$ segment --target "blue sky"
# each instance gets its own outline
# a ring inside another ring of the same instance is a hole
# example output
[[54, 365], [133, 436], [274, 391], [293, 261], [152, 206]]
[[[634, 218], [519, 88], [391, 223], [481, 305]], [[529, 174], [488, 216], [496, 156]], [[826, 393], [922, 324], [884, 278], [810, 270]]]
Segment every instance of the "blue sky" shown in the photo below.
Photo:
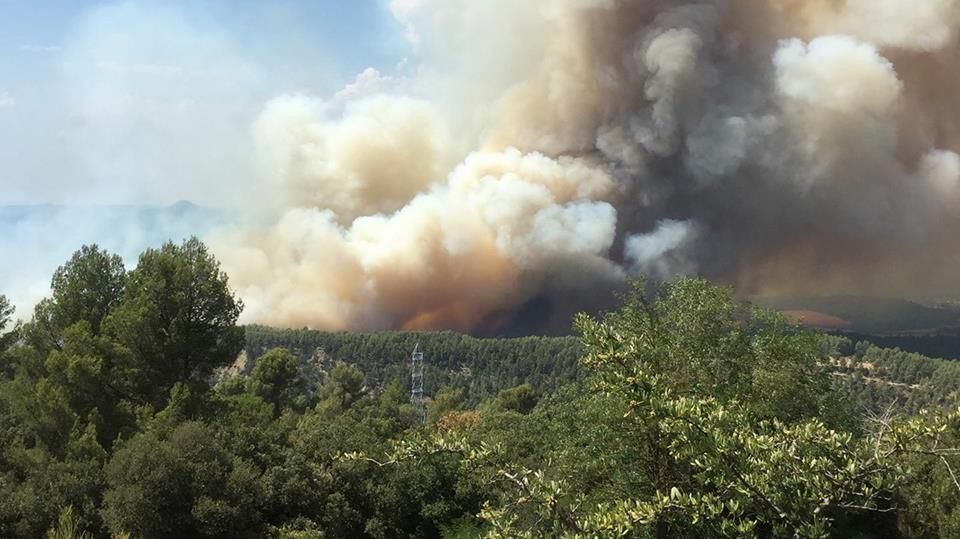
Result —
[[409, 54], [400, 25], [392, 18], [384, 0], [211, 0], [199, 1], [141, 0], [107, 1], [49, 0], [10, 0], [0, 7], [0, 204], [31, 203], [167, 203], [181, 198], [211, 204], [235, 183], [255, 181], [248, 128], [269, 98], [290, 92], [328, 97], [369, 66], [391, 75]]

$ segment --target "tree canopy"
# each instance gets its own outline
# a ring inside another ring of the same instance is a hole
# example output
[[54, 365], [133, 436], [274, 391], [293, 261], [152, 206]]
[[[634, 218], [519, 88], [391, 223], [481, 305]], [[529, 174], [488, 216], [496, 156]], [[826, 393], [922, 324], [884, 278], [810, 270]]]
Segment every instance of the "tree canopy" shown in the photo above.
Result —
[[[538, 408], [529, 420], [486, 417], [460, 428], [402, 440], [382, 458], [364, 452], [347, 455], [349, 459], [388, 467], [460, 454], [461, 465], [491, 489], [480, 516], [490, 537], [762, 537], [775, 536], [823, 537], [878, 533], [897, 527], [892, 515], [909, 518], [912, 500], [902, 485], [912, 477], [911, 466], [918, 462], [944, 467], [937, 477], [952, 477], [960, 451], [954, 446], [960, 414], [946, 411], [905, 418], [884, 417], [869, 426], [824, 407], [843, 405], [818, 363], [820, 345], [814, 335], [775, 315], [733, 301], [732, 290], [716, 287], [701, 279], [682, 279], [664, 286], [652, 300], [639, 282], [618, 311], [596, 318], [580, 315], [575, 324], [588, 351], [581, 361], [590, 375], [586, 386]], [[543, 444], [524, 447], [518, 440], [529, 427]], [[957, 515], [941, 516], [946, 527]], [[960, 484], [947, 497], [957, 500]]]
[[14, 343], [18, 337], [15, 328], [11, 327], [12, 319], [15, 309], [11, 304], [6, 296], [0, 294], [0, 356], [6, 352]]
[[121, 301], [105, 323], [110, 337], [133, 353], [144, 372], [140, 390], [149, 394], [151, 402], [160, 404], [176, 382], [203, 382], [217, 367], [232, 363], [244, 346], [243, 330], [236, 325], [243, 305], [230, 291], [226, 274], [221, 270], [218, 262], [198, 239], [192, 238], [180, 244], [166, 243], [161, 248], [148, 250], [142, 254], [136, 268], [128, 274]]
[[[920, 537], [955, 536], [960, 530], [960, 487], [956, 480], [960, 426], [953, 364], [822, 336], [787, 323], [781, 316], [735, 300], [733, 291], [699, 279], [680, 279], [657, 288], [638, 282], [614, 312], [575, 318], [576, 338], [477, 339], [452, 333], [331, 333], [236, 326], [241, 307], [215, 259], [196, 238], [146, 251], [128, 273], [117, 256], [86, 246], [57, 271], [50, 295], [21, 328], [13, 324], [10, 304], [0, 295], [0, 331], [6, 330], [0, 386], [0, 537], [259, 537], [292, 538], [347, 537]], [[426, 423], [409, 399], [409, 352], [418, 341], [429, 352]], [[890, 396], [908, 396], [902, 406], [883, 406]], [[252, 341], [243, 355], [245, 328]]]

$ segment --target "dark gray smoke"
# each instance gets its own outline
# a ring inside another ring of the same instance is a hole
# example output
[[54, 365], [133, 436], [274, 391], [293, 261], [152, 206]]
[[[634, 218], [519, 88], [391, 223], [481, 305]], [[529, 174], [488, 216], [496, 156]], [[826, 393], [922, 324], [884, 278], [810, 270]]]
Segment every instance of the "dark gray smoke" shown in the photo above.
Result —
[[275, 324], [332, 328], [490, 328], [516, 318], [526, 305], [582, 305], [639, 272], [666, 279], [679, 274], [701, 274], [740, 286], [749, 293], [896, 293], [957, 292], [960, 258], [956, 252], [960, 201], [960, 107], [956, 107], [960, 76], [955, 74], [960, 1], [934, 0], [918, 3], [895, 0], [565, 0], [394, 0], [391, 7], [419, 52], [416, 77], [389, 80], [370, 70], [332, 99], [283, 95], [269, 104], [255, 126], [264, 174], [275, 194], [273, 224], [227, 231], [214, 241], [247, 304], [249, 319]]

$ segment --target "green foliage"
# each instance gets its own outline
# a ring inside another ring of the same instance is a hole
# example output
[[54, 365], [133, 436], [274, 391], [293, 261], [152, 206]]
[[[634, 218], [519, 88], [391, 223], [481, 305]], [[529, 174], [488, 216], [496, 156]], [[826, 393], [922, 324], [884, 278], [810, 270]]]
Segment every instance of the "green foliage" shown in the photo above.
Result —
[[619, 311], [607, 314], [600, 322], [581, 316], [574, 322], [589, 349], [606, 346], [612, 338], [630, 339], [628, 355], [616, 369], [589, 356], [583, 362], [595, 371], [601, 388], [608, 384], [620, 384], [623, 378], [650, 372], [656, 383], [680, 395], [711, 395], [723, 402], [734, 398], [749, 404], [756, 417], [792, 420], [817, 416], [829, 392], [829, 381], [825, 372], [817, 367], [820, 345], [815, 335], [789, 324], [780, 315], [735, 302], [730, 289], [713, 286], [703, 279], [682, 279], [663, 288], [653, 302], [644, 296], [645, 284], [636, 282], [633, 292], [623, 297], [623, 306]]
[[314, 523], [308, 520], [285, 523], [283, 526], [272, 528], [270, 536], [277, 539], [324, 539], [326, 536], [320, 528]]
[[528, 383], [540, 394], [548, 394], [579, 377], [579, 361], [584, 347], [576, 337], [529, 337], [505, 339], [480, 339], [452, 332], [419, 332], [335, 333], [301, 329], [276, 329], [259, 326], [246, 327], [248, 356], [252, 362], [271, 349], [278, 347], [288, 349], [298, 357], [302, 369], [307, 370], [317, 367], [328, 371], [340, 363], [349, 363], [361, 369], [366, 374], [370, 387], [377, 388], [389, 380], [409, 377], [410, 354], [417, 343], [425, 354], [425, 391], [433, 396], [445, 386], [464, 390], [465, 406], [473, 407], [504, 389]]
[[354, 366], [346, 364], [339, 364], [331, 371], [318, 393], [317, 411], [324, 415], [330, 416], [339, 415], [347, 410], [364, 395], [365, 390], [364, 379], [364, 373]]
[[428, 405], [427, 421], [431, 424], [436, 423], [441, 417], [450, 412], [462, 409], [465, 403], [464, 394], [464, 390], [460, 388], [456, 388], [448, 386], [444, 386], [438, 390]]
[[126, 276], [122, 259], [105, 251], [94, 245], [84, 246], [72, 256], [69, 261], [57, 269], [51, 281], [51, 296], [43, 300], [35, 307], [33, 319], [24, 329], [25, 338], [34, 347], [44, 353], [62, 348], [65, 331], [73, 325], [83, 322], [94, 336], [99, 335], [104, 321], [120, 301]]
[[79, 520], [75, 514], [72, 506], [66, 506], [60, 514], [56, 527], [48, 531], [46, 535], [46, 539], [93, 539], [92, 535], [79, 529]]
[[525, 414], [531, 413], [539, 400], [533, 388], [528, 384], [524, 384], [519, 386], [501, 391], [497, 395], [490, 404], [490, 410], [494, 412], [501, 412], [510, 411]]
[[157, 249], [151, 249], [141, 255], [138, 265], [127, 277], [122, 300], [105, 323], [111, 336], [134, 353], [142, 368], [139, 390], [154, 404], [160, 404], [177, 381], [202, 382], [208, 378], [215, 368], [232, 363], [244, 346], [243, 331], [235, 325], [243, 306], [229, 290], [227, 277], [216, 260], [199, 240], [192, 238], [179, 245], [168, 243]]
[[916, 413], [922, 409], [936, 407], [955, 407], [960, 405], [960, 363], [925, 357], [918, 354], [905, 352], [898, 349], [884, 349], [865, 343], [858, 343], [856, 353], [834, 368], [835, 373], [843, 376], [843, 385], [856, 396], [860, 407], [880, 411], [893, 404], [899, 413]]
[[275, 349], [268, 352], [258, 360], [249, 378], [246, 382], [246, 389], [251, 393], [280, 408], [306, 404], [302, 398], [307, 392], [305, 383], [299, 371], [297, 359], [288, 351], [284, 349]]
[[108, 527], [114, 532], [127, 532], [140, 537], [257, 537], [262, 525], [258, 505], [262, 496], [259, 473], [253, 466], [232, 456], [218, 442], [208, 427], [196, 422], [184, 422], [168, 434], [149, 432], [137, 436], [119, 448], [106, 466], [107, 489], [104, 495], [104, 518]]
[[854, 350], [854, 342], [849, 338], [842, 336], [824, 334], [819, 336], [822, 355], [827, 357], [834, 358], [851, 355]]
[[15, 311], [14, 307], [10, 303], [7, 297], [3, 295], [0, 295], [0, 332], [6, 331], [11, 319], [11, 317]]
[[0, 537], [40, 537], [56, 522], [63, 508], [69, 506], [73, 507], [81, 529], [96, 530], [101, 524], [98, 512], [100, 494], [103, 488], [102, 467], [104, 453], [88, 433], [73, 433], [70, 454], [63, 457], [56, 456], [41, 448], [26, 448], [16, 439], [5, 439], [2, 443], [6, 446], [0, 459], [0, 489], [4, 494], [0, 499]]
[[[156, 336], [161, 334], [166, 342], [212, 344], [198, 353], [220, 352], [222, 356], [239, 348], [243, 333], [234, 325], [240, 306], [234, 302], [214, 261], [195, 239], [179, 247], [169, 246], [145, 258], [128, 280], [120, 259], [93, 246], [80, 249], [53, 277], [50, 296], [37, 307], [34, 318], [24, 327], [22, 344], [7, 353], [6, 366], [15, 375], [12, 380], [0, 383], [0, 487], [6, 492], [0, 505], [0, 536], [35, 537], [50, 529], [64, 507], [70, 507], [82, 530], [103, 530], [101, 513], [105, 490], [105, 465], [117, 441], [132, 438], [146, 423], [171, 428], [208, 407], [197, 377], [206, 371], [194, 368], [185, 379], [167, 378], [147, 349], [135, 345], [157, 341]], [[161, 316], [138, 318], [129, 314], [162, 294], [170, 297], [172, 305], [185, 299], [187, 313], [173, 309], [147, 307], [146, 312]], [[151, 404], [160, 389], [174, 396], [155, 418]], [[205, 520], [215, 520], [219, 505], [200, 505]], [[4, 300], [3, 323], [10, 312]]]
[[10, 303], [6, 296], [0, 294], [0, 374], [2, 374], [4, 365], [3, 356], [18, 338], [18, 327], [10, 327], [15, 309]]
[[[583, 316], [576, 323], [588, 352], [582, 362], [592, 373], [589, 391], [539, 406], [526, 420], [494, 428], [510, 433], [490, 446], [489, 418], [464, 433], [450, 432], [406, 439], [379, 462], [359, 453], [347, 454], [348, 461], [370, 461], [382, 466], [459, 454], [462, 465], [490, 489], [481, 514], [489, 537], [602, 537], [625, 536], [686, 537], [829, 536], [831, 531], [848, 530], [867, 513], [880, 529], [894, 525], [887, 515], [894, 515], [913, 461], [944, 461], [959, 453], [947, 445], [960, 425], [959, 414], [925, 414], [907, 419], [886, 418], [865, 437], [828, 426], [818, 417], [830, 391], [817, 360], [817, 340], [773, 315], [736, 305], [729, 291], [696, 279], [682, 279], [666, 287], [654, 301], [646, 299], [639, 284], [620, 310], [596, 320]], [[532, 438], [557, 443], [539, 451], [533, 443], [517, 453], [515, 447]], [[562, 417], [566, 430], [557, 439], [546, 425]], [[617, 471], [609, 476], [594, 473], [597, 468]], [[589, 447], [577, 447], [589, 436]]]
[[50, 311], [43, 316], [49, 319], [53, 328], [65, 328], [79, 321], [88, 321], [94, 334], [98, 334], [102, 322], [119, 302], [123, 291], [126, 273], [121, 258], [92, 245], [83, 247], [64, 265], [55, 272], [52, 280], [50, 301], [46, 306]]
[[[697, 279], [681, 279], [648, 296], [640, 282], [616, 312], [575, 321], [581, 338], [476, 339], [451, 333], [344, 333], [248, 328], [250, 365], [230, 368], [245, 338], [236, 321], [241, 309], [216, 261], [196, 239], [143, 253], [136, 269], [126, 275], [118, 259], [94, 247], [82, 249], [56, 273], [53, 294], [39, 306], [32, 320], [7, 338], [0, 387], [0, 535], [4, 537], [286, 537], [848, 537], [950, 537], [960, 531], [960, 490], [954, 471], [960, 463], [960, 420], [950, 410], [959, 393], [953, 364], [803, 331], [773, 314], [734, 301], [731, 291]], [[409, 397], [409, 352], [418, 341], [428, 356], [428, 425], [422, 425]], [[0, 331], [11, 326], [9, 304], [0, 297]], [[216, 368], [231, 374], [210, 390], [208, 385]], [[884, 413], [861, 417], [854, 406], [867, 405]], [[882, 408], [890, 396], [899, 404]]]

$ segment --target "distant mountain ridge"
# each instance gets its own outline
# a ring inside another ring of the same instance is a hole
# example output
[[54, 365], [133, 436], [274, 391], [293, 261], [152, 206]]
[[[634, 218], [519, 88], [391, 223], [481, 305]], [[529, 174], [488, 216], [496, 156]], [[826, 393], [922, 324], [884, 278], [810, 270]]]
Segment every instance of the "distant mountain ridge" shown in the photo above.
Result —
[[[75, 249], [85, 243], [101, 243], [108, 247], [114, 243], [116, 250], [125, 250], [132, 242], [146, 248], [160, 239], [178, 240], [193, 235], [202, 235], [216, 226], [227, 222], [229, 216], [222, 210], [200, 206], [187, 201], [180, 201], [167, 206], [131, 205], [0, 205], [0, 241], [12, 242], [23, 236], [29, 236], [41, 242], [77, 239]], [[124, 241], [117, 242], [118, 237]]]
[[231, 216], [226, 211], [200, 206], [187, 201], [181, 201], [165, 206], [131, 205], [63, 205], [49, 204], [27, 205], [0, 205], [0, 259], [8, 262], [0, 266], [0, 294], [6, 294], [18, 308], [18, 314], [27, 315], [34, 304], [47, 294], [50, 275], [84, 244], [96, 244], [109, 251], [120, 255], [128, 265], [135, 264], [140, 254], [148, 248], [157, 247], [167, 241], [178, 242], [191, 236], [204, 237], [217, 227], [229, 223]]
[[202, 217], [214, 220], [224, 219], [226, 213], [221, 210], [198, 205], [186, 200], [182, 200], [172, 204], [163, 206], [127, 204], [88, 204], [81, 205], [59, 204], [20, 204], [0, 205], [0, 223], [9, 224], [30, 219], [54, 216], [58, 214], [85, 214], [98, 213], [106, 216], [145, 217], [176, 216], [187, 216]]
[[[960, 333], [960, 308], [954, 304], [944, 303], [929, 305], [904, 299], [856, 296], [809, 296], [788, 298], [762, 298], [755, 300], [758, 304], [788, 313], [812, 326], [827, 329], [839, 329], [879, 335], [895, 335], [941, 333]], [[817, 325], [822, 321], [829, 321], [830, 325]]]

